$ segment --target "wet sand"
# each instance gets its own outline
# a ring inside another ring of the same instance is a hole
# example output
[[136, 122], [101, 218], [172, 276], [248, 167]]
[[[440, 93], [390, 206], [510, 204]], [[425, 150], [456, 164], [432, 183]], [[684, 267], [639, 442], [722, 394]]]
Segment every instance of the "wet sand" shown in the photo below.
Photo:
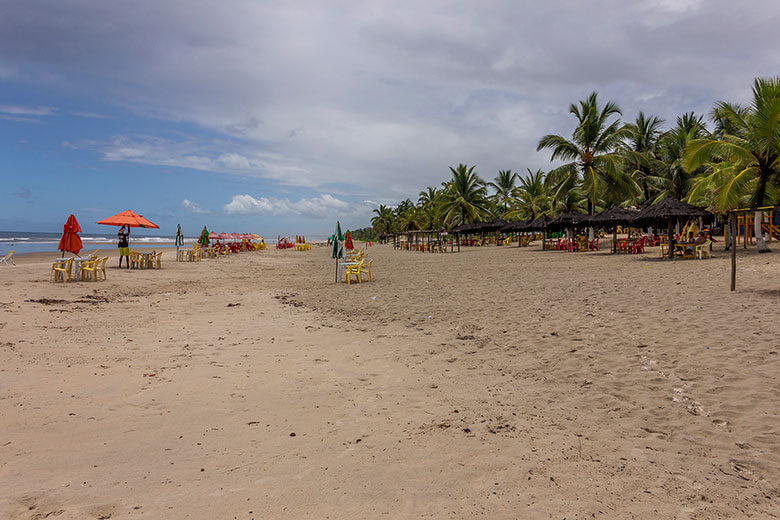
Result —
[[738, 292], [728, 293], [728, 256], [720, 250], [708, 261], [664, 261], [653, 248], [643, 256], [552, 252], [512, 247], [465, 248], [461, 254], [423, 254], [376, 246], [368, 250], [374, 261], [374, 282], [349, 286], [333, 283], [335, 269], [326, 246], [303, 252], [269, 250], [176, 265], [170, 252], [161, 271], [120, 271], [110, 259], [107, 282], [55, 284], [48, 281], [51, 252], [21, 257], [16, 267], [0, 267], [0, 518], [462, 518], [773, 518], [780, 493], [779, 348], [780, 255], [739, 251]]

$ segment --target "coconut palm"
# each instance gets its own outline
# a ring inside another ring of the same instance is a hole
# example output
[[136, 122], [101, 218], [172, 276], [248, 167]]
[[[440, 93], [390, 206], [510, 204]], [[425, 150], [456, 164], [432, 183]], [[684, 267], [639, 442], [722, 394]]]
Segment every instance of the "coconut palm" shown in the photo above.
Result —
[[702, 173], [701, 169], [690, 170], [683, 162], [683, 155], [686, 148], [691, 141], [702, 138], [707, 135], [706, 127], [703, 122], [703, 116], [698, 116], [691, 112], [677, 118], [675, 127], [666, 132], [659, 138], [658, 149], [656, 153], [658, 161], [653, 164], [653, 174], [645, 178], [657, 187], [655, 201], [670, 197], [681, 200], [686, 198], [693, 186], [695, 176]]
[[380, 203], [379, 207], [373, 210], [375, 216], [371, 218], [371, 223], [376, 233], [380, 235], [390, 233], [394, 230], [394, 226], [395, 216], [392, 208]]
[[424, 190], [419, 193], [418, 204], [419, 207], [425, 207], [429, 205], [437, 203], [441, 192], [434, 187], [430, 186]]
[[[753, 99], [749, 107], [723, 102], [717, 103], [713, 111], [714, 119], [721, 121], [722, 134], [720, 138], [704, 138], [692, 140], [685, 149], [684, 164], [688, 170], [709, 164], [724, 172], [726, 181], [719, 189], [728, 192], [722, 196], [733, 201], [746, 192], [750, 193], [750, 206], [755, 209], [766, 204], [775, 204], [779, 200], [773, 188], [780, 182], [780, 77], [770, 78], [756, 78], [752, 89]], [[764, 241], [761, 226], [761, 212], [756, 210], [754, 218], [755, 233], [758, 251], [769, 251]]]
[[487, 192], [484, 181], [474, 172], [475, 166], [470, 167], [460, 163], [457, 168], [450, 167], [452, 177], [450, 181], [443, 183], [444, 187], [441, 199], [443, 218], [445, 225], [455, 226], [465, 223], [471, 223], [489, 215], [489, 206], [487, 198]]
[[634, 177], [641, 187], [643, 203], [651, 201], [652, 186], [648, 178], [651, 174], [651, 168], [657, 161], [656, 150], [663, 120], [654, 116], [647, 116], [640, 111], [634, 122], [626, 124], [627, 134], [624, 156], [628, 167], [633, 170]]
[[621, 142], [629, 136], [629, 131], [620, 121], [621, 110], [615, 102], [609, 101], [601, 108], [598, 103], [597, 92], [593, 91], [586, 99], [570, 105], [569, 111], [578, 121], [570, 140], [558, 135], [548, 134], [539, 141], [537, 151], [544, 149], [551, 149], [551, 161], [559, 159], [571, 161], [548, 173], [548, 180], [557, 182], [553, 187], [553, 198], [561, 198], [562, 193], [578, 185], [587, 196], [587, 212], [592, 214], [600, 190], [607, 186], [612, 191], [626, 195], [632, 194], [637, 186], [631, 177], [623, 173], [621, 157], [615, 152], [621, 148]]
[[515, 199], [512, 209], [506, 214], [506, 218], [518, 218], [533, 219], [549, 210], [549, 198], [545, 183], [545, 173], [540, 169], [534, 172], [527, 168], [528, 174], [526, 177], [520, 177], [519, 186], [515, 189], [514, 194]]
[[496, 191], [491, 198], [494, 203], [501, 208], [501, 213], [506, 213], [514, 199], [515, 182], [516, 182], [518, 175], [510, 170], [499, 170], [498, 175], [495, 177], [493, 182], [488, 182], [487, 185]]

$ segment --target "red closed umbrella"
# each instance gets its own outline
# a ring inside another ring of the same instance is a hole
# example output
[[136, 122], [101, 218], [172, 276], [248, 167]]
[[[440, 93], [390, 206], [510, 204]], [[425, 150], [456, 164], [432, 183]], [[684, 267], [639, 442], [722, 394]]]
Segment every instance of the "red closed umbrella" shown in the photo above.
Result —
[[64, 256], [65, 251], [70, 252], [77, 255], [83, 247], [81, 239], [77, 234], [82, 231], [74, 215], [71, 214], [64, 225], [63, 230], [63, 234], [58, 245], [58, 250], [62, 251]]
[[118, 226], [126, 225], [130, 227], [153, 228], [160, 228], [157, 225], [130, 210], [128, 210], [120, 213], [97, 222], [98, 224]]
[[349, 232], [347, 232], [345, 236], [345, 242], [344, 244], [345, 250], [349, 251], [354, 250], [354, 245], [351, 237]]

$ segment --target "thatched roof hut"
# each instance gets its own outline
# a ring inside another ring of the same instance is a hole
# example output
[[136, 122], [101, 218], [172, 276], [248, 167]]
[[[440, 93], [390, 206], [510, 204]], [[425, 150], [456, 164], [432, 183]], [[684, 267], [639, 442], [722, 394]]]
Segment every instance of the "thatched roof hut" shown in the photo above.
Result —
[[458, 226], [457, 226], [451, 230], [451, 232], [460, 233], [466, 233], [473, 232], [477, 231], [476, 226], [475, 224], [469, 223], [464, 223]]
[[634, 217], [633, 221], [637, 223], [648, 224], [656, 224], [667, 223], [671, 220], [684, 219], [689, 219], [703, 217], [713, 217], [713, 214], [708, 211], [673, 198], [665, 198], [657, 203], [643, 209]]
[[629, 225], [639, 213], [639, 210], [619, 207], [614, 205], [609, 208], [601, 212], [591, 216], [589, 219], [590, 224], [597, 226], [610, 227], [621, 225]]
[[505, 226], [507, 222], [500, 218], [497, 218], [490, 221], [482, 222], [475, 224], [475, 231], [484, 232], [492, 232], [497, 231]]
[[570, 211], [556, 217], [549, 222], [548, 223], [547, 227], [551, 229], [562, 229], [581, 226], [587, 224], [588, 215], [575, 211]]
[[545, 230], [552, 219], [544, 215], [542, 215], [531, 221], [527, 223], [526, 228], [527, 231], [541, 231]]
[[661, 225], [666, 224], [668, 237], [669, 249], [669, 258], [673, 258], [674, 250], [671, 246], [673, 241], [673, 226], [676, 221], [697, 218], [702, 218], [713, 217], [714, 215], [708, 211], [673, 198], [665, 198], [659, 202], [648, 207], [640, 211], [633, 220], [634, 223], [645, 225]]
[[508, 232], [515, 232], [526, 231], [528, 230], [527, 226], [532, 221], [528, 220], [520, 220], [516, 221], [510, 221], [505, 224], [501, 229], [501, 231]]

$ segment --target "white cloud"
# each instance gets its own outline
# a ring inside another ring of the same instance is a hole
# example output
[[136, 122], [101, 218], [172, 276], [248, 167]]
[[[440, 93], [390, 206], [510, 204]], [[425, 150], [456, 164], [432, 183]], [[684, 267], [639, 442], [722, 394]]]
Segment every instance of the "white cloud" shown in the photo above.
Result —
[[103, 106], [122, 106], [133, 113], [165, 120], [171, 126], [185, 123], [198, 127], [197, 137], [128, 136], [92, 147], [106, 160], [179, 167], [266, 178], [281, 184], [337, 193], [350, 189], [363, 197], [381, 199], [411, 196], [427, 185], [436, 185], [448, 175], [447, 165], [476, 164], [482, 177], [492, 178], [499, 169], [549, 168], [549, 153], [536, 153], [536, 141], [546, 133], [570, 133], [573, 121], [565, 109], [595, 88], [603, 99], [616, 99], [629, 120], [640, 110], [670, 120], [685, 111], [707, 113], [716, 99], [745, 101], [754, 75], [775, 75], [780, 68], [780, 31], [776, 30], [780, 6], [775, 0], [754, 0], [749, 8], [730, 0], [560, 0], [555, 2], [369, 1], [269, 3], [264, 2], [188, 0], [184, 10], [181, 2], [150, 2], [141, 10], [132, 2], [26, 0], [9, 3], [1, 18], [0, 76], [25, 77], [25, 82], [94, 97]]
[[328, 194], [324, 194], [311, 198], [302, 198], [293, 202], [286, 198], [282, 199], [265, 197], [255, 198], [247, 194], [233, 196], [232, 200], [222, 208], [229, 214], [252, 215], [265, 215], [282, 216], [289, 215], [315, 219], [330, 217], [338, 217], [344, 215], [354, 215], [365, 211], [365, 204], [351, 204]]
[[45, 106], [35, 106], [9, 105], [0, 105], [0, 113], [18, 116], [47, 116], [54, 115], [56, 111], [54, 108]]
[[211, 212], [201, 207], [197, 204], [187, 199], [184, 199], [181, 204], [182, 208], [192, 213], [197, 214], [208, 214]]

